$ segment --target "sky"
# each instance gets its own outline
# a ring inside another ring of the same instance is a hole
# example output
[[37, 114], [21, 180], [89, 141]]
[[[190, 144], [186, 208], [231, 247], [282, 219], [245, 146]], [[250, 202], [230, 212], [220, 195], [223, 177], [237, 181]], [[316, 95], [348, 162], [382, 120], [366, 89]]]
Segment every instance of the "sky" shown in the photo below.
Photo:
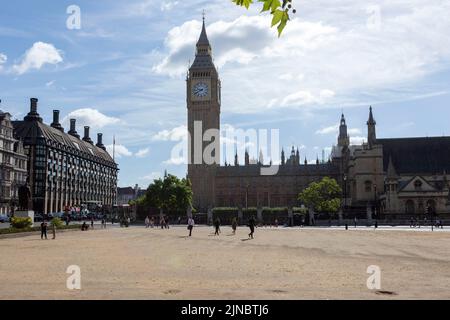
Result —
[[[369, 105], [373, 106], [378, 138], [450, 135], [448, 123], [450, 116], [450, 2], [446, 0], [382, 0], [378, 1], [340, 0], [293, 1], [296, 11], [279, 39], [275, 28], [270, 28], [271, 16], [259, 13], [260, 3], [247, 11], [226, 0], [167, 0], [63, 1], [46, 0], [34, 1], [2, 1], [0, 18], [0, 109], [11, 113], [14, 119], [22, 119], [29, 110], [29, 97], [39, 98], [38, 110], [46, 123], [51, 123], [53, 110], [59, 108], [63, 125], [67, 130], [70, 118], [76, 118], [79, 134], [84, 125], [90, 125], [93, 139], [101, 131], [109, 151], [116, 136], [116, 159], [119, 165], [119, 186], [139, 185], [145, 188], [154, 179], [168, 172], [182, 177], [186, 175], [187, 167], [173, 150], [184, 143], [187, 117], [186, 102], [186, 71], [195, 54], [195, 44], [201, 31], [202, 11], [205, 10], [207, 30], [222, 83], [221, 128], [279, 130], [280, 144], [287, 151], [293, 145], [299, 148], [302, 160], [315, 161], [325, 151], [326, 157], [337, 140], [337, 128], [341, 112], [345, 113], [352, 143], [360, 145], [366, 138]], [[67, 20], [72, 21], [71, 4], [80, 7], [80, 29], [67, 28]], [[223, 154], [231, 163], [233, 155]]]

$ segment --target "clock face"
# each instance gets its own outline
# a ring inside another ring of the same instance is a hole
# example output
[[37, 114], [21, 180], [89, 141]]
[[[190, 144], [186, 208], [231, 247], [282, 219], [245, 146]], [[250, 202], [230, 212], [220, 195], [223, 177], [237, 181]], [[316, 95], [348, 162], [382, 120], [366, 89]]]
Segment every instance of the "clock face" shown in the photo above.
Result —
[[206, 97], [208, 94], [208, 86], [206, 83], [200, 82], [193, 87], [193, 92], [194, 96], [199, 97]]

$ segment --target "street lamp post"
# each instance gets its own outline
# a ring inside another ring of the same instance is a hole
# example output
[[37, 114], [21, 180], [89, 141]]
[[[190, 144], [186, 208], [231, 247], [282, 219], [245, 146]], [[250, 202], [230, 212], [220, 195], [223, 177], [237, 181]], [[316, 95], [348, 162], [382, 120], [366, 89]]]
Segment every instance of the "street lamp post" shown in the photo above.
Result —
[[378, 224], [377, 220], [378, 208], [378, 199], [377, 186], [375, 183], [374, 188], [374, 194], [375, 192], [374, 199], [374, 209], [375, 223], [376, 228]]
[[249, 184], [247, 181], [246, 188], [246, 209], [248, 212], [248, 196]]
[[344, 193], [344, 204], [343, 206], [345, 211], [345, 209], [347, 201], [347, 177], [345, 174], [343, 178], [344, 184], [344, 191], [343, 189]]

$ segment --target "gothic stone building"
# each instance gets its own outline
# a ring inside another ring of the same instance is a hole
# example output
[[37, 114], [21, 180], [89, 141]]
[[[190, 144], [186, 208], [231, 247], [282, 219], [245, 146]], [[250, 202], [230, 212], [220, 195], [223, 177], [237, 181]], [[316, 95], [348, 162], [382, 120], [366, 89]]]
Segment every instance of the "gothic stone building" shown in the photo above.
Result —
[[37, 212], [46, 214], [54, 212], [62, 212], [67, 207], [78, 207], [84, 204], [93, 203], [106, 206], [115, 205], [116, 195], [118, 166], [108, 153], [102, 142], [102, 134], [98, 133], [98, 140], [95, 145], [89, 135], [89, 127], [84, 127], [84, 138], [80, 137], [76, 130], [76, 119], [70, 119], [70, 130], [66, 133], [59, 122], [59, 111], [54, 109], [53, 122], [50, 126], [44, 123], [37, 110], [37, 99], [32, 97], [30, 111], [22, 121], [13, 121], [15, 135], [22, 140], [28, 156], [28, 176], [33, 202], [33, 209]]
[[25, 153], [22, 141], [15, 138], [10, 114], [0, 110], [0, 214], [11, 214], [18, 203], [18, 189], [26, 182], [27, 174], [27, 156]]
[[[277, 175], [265, 176], [260, 174], [262, 162], [251, 162], [246, 152], [244, 164], [240, 164], [236, 156], [234, 165], [221, 166], [218, 161], [213, 164], [207, 164], [204, 160], [194, 161], [195, 122], [201, 122], [201, 134], [210, 129], [220, 129], [221, 97], [221, 82], [212, 58], [212, 51], [204, 21], [201, 34], [196, 46], [196, 55], [187, 77], [187, 108], [188, 112], [189, 152], [188, 177], [191, 181], [194, 195], [194, 207], [201, 212], [209, 211], [215, 207], [292, 207], [301, 205], [297, 199], [298, 194], [312, 182], [317, 181], [326, 176], [336, 179], [343, 189], [343, 204], [347, 211], [366, 212], [370, 207], [373, 213], [400, 215], [423, 214], [428, 206], [433, 207], [437, 213], [449, 213], [449, 186], [447, 172], [450, 172], [450, 137], [432, 138], [376, 139], [376, 124], [371, 107], [369, 114], [367, 143], [360, 145], [350, 145], [345, 118], [342, 114], [337, 145], [333, 147], [331, 158], [328, 162], [315, 164], [301, 163], [299, 152], [293, 149], [288, 160], [282, 151], [281, 162]], [[220, 148], [220, 139], [207, 143], [219, 153]], [[203, 141], [202, 152], [208, 145]], [[213, 154], [216, 159], [220, 159], [220, 154]]]

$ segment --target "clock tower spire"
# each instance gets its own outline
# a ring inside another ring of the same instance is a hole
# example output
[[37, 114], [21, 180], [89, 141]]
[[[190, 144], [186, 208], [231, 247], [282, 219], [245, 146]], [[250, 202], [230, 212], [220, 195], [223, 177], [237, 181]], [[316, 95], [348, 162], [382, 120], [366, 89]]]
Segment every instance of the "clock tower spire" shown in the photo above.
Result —
[[[188, 121], [187, 125], [189, 134], [188, 148], [189, 152], [188, 159], [188, 177], [192, 184], [194, 207], [198, 210], [208, 210], [214, 206], [215, 192], [215, 172], [217, 167], [220, 166], [220, 119], [221, 99], [221, 84], [218, 73], [213, 61], [212, 54], [212, 48], [207, 35], [204, 12], [203, 15], [203, 21], [200, 36], [196, 44], [196, 52], [194, 61], [190, 67], [186, 83]], [[209, 133], [213, 131], [219, 133], [211, 137]]]

